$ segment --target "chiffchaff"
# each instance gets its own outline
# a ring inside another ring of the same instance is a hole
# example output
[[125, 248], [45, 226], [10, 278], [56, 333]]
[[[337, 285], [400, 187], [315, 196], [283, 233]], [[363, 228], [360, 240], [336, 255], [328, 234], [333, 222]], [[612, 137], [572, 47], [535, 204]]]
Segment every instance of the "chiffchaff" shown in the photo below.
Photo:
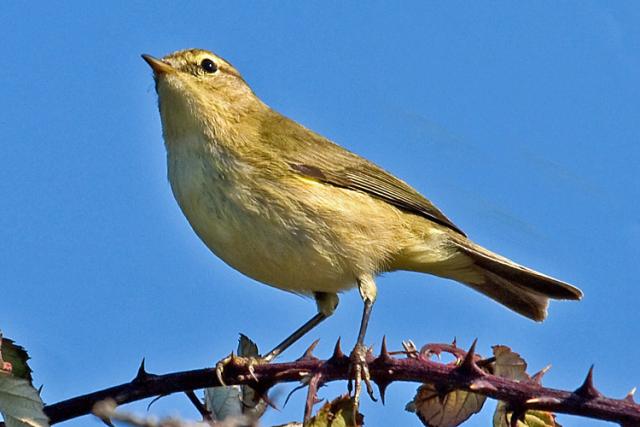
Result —
[[[475, 244], [428, 200], [407, 184], [375, 165], [271, 109], [258, 98], [232, 65], [217, 55], [204, 50], [193, 49], [176, 52], [159, 60], [147, 55], [142, 56], [153, 69], [168, 160], [168, 176], [174, 196], [194, 230], [211, 251], [235, 269], [263, 283], [295, 293], [314, 296], [319, 312], [265, 357], [270, 360], [316, 325], [333, 313], [338, 303], [337, 293], [357, 286], [365, 306], [354, 355], [358, 364], [363, 365], [363, 340], [371, 308], [376, 298], [375, 278], [379, 273], [397, 270], [409, 270], [431, 274], [461, 282], [519, 313], [536, 321], [544, 320], [549, 299], [581, 299], [582, 292], [573, 286], [519, 265]], [[356, 366], [356, 380], [367, 373], [366, 366]]]

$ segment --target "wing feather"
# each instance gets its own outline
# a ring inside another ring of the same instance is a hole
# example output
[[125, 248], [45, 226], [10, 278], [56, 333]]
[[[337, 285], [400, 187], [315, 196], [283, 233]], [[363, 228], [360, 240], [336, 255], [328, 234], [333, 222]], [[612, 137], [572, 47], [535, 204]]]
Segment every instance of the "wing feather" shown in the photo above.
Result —
[[459, 234], [466, 235], [431, 202], [406, 183], [369, 161], [337, 145], [318, 134], [273, 111], [274, 116], [263, 122], [270, 124], [263, 127], [261, 136], [282, 156], [290, 169], [306, 177], [339, 187], [366, 193], [405, 211], [418, 215], [447, 227]]

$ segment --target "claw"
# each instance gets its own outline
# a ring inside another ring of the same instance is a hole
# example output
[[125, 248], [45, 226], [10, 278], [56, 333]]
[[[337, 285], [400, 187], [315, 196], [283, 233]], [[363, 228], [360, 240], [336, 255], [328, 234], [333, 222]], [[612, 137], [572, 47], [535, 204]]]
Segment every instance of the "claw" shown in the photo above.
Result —
[[252, 360], [248, 365], [248, 369], [251, 376], [257, 383], [258, 381], [258, 379], [255, 374], [255, 365]]
[[230, 355], [217, 362], [215, 368], [216, 376], [221, 386], [226, 386], [226, 384], [223, 379], [224, 367], [230, 363], [231, 363], [234, 358], [234, 356], [233, 351]]
[[241, 367], [246, 367], [251, 377], [255, 382], [259, 382], [255, 372], [255, 366], [268, 363], [268, 360], [262, 358], [237, 356], [232, 353], [217, 363], [215, 369], [217, 378], [222, 386], [227, 386], [223, 379], [224, 370], [227, 365], [232, 364]]
[[368, 394], [373, 401], [378, 401], [375, 397], [367, 361], [367, 356], [369, 349], [363, 345], [357, 344], [351, 354], [350, 359], [349, 372], [348, 391], [350, 395], [353, 391], [353, 397], [355, 406], [358, 407], [362, 390], [362, 382], [364, 382]]

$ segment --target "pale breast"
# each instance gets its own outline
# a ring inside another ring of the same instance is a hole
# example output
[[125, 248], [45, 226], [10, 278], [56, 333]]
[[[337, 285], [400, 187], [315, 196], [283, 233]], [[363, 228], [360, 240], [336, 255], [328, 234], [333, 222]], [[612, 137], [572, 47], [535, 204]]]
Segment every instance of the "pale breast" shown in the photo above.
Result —
[[329, 236], [321, 230], [316, 218], [303, 210], [297, 209], [293, 201], [287, 201], [287, 196], [279, 197], [277, 191], [270, 198], [269, 191], [274, 192], [273, 183], [255, 181], [251, 178], [252, 172], [249, 167], [226, 153], [220, 152], [193, 137], [172, 143], [168, 150], [168, 175], [175, 198], [194, 230], [211, 251], [227, 263], [244, 274], [267, 284], [297, 293], [309, 293], [315, 291], [336, 292], [354, 286], [355, 276]]

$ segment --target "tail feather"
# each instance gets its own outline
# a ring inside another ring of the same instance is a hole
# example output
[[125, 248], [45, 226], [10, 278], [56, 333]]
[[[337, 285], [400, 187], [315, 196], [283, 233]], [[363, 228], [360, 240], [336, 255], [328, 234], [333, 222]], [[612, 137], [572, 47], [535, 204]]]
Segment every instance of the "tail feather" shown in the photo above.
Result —
[[466, 282], [468, 286], [484, 294], [514, 311], [524, 316], [536, 321], [542, 321], [546, 318], [549, 301], [549, 297], [532, 291], [513, 282], [511, 282], [487, 270], [483, 270], [483, 274], [485, 279], [481, 282]]
[[513, 282], [527, 289], [532, 292], [541, 294], [553, 299], [568, 300], [578, 300], [582, 298], [583, 294], [579, 289], [569, 284], [520, 265], [508, 259], [494, 253], [468, 240], [464, 240], [455, 243], [458, 249], [471, 258], [477, 266], [502, 278]]
[[[431, 251], [425, 252], [417, 250], [403, 264], [404, 269], [429, 273], [461, 282], [493, 299], [520, 314], [539, 322], [546, 318], [549, 299], [576, 300], [582, 298], [582, 292], [571, 285], [522, 266], [477, 245], [465, 238], [451, 235], [438, 252]], [[443, 256], [434, 257], [434, 253], [439, 253]]]

